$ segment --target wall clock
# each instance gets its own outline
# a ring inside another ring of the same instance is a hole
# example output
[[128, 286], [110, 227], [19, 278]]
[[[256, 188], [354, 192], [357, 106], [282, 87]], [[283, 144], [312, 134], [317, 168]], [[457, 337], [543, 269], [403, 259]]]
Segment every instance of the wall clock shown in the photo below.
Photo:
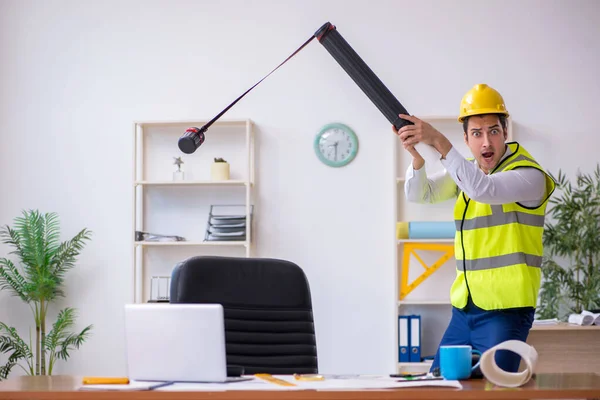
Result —
[[329, 166], [334, 167], [341, 167], [347, 165], [356, 157], [358, 150], [358, 138], [352, 129], [345, 125], [340, 123], [333, 123], [325, 126], [319, 131], [314, 140], [314, 149], [320, 161]]

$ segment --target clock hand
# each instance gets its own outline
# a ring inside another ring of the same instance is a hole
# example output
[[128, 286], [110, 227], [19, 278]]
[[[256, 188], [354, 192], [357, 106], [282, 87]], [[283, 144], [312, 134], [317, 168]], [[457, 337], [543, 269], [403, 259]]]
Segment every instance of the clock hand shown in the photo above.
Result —
[[[336, 147], [335, 144], [332, 144], [328, 145], [328, 149], [330, 149], [330, 152], [332, 147], [334, 148], [334, 161], [335, 159], [335, 151]], [[332, 152], [328, 153], [331, 154], [331, 153]]]

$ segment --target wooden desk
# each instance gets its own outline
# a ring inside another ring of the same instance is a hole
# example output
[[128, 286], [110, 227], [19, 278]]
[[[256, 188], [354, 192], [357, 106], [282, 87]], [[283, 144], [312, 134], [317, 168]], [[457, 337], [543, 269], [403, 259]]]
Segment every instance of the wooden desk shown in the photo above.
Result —
[[219, 392], [166, 392], [154, 391], [132, 392], [105, 392], [75, 391], [82, 378], [68, 376], [55, 376], [19, 377], [0, 382], [0, 399], [92, 399], [127, 399], [169, 399], [234, 400], [238, 399], [257, 400], [323, 400], [327, 399], [338, 400], [390, 400], [421, 399], [589, 399], [600, 399], [600, 375], [575, 373], [571, 374], [539, 374], [523, 387], [514, 389], [496, 387], [485, 380], [475, 380], [463, 381], [463, 390], [448, 388], [415, 388], [379, 390], [323, 391], [241, 391]]

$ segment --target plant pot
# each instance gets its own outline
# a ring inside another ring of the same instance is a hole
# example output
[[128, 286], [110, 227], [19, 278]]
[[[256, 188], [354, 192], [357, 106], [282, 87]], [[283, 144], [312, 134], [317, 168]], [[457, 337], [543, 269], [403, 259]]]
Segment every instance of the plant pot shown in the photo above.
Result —
[[230, 164], [225, 162], [214, 162], [211, 166], [211, 179], [214, 180], [229, 180], [230, 176]]

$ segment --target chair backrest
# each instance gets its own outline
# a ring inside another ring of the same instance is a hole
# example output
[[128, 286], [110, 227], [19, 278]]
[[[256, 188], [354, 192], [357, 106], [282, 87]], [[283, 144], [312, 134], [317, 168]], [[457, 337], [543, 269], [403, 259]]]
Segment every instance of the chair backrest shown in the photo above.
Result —
[[228, 367], [243, 367], [245, 374], [267, 373], [272, 374], [317, 373], [318, 369], [316, 342], [310, 290], [307, 279], [302, 269], [292, 262], [277, 259], [206, 256], [200, 256], [187, 259], [177, 264], [172, 273], [170, 296], [170, 303], [218, 303], [224, 306], [227, 361]]

